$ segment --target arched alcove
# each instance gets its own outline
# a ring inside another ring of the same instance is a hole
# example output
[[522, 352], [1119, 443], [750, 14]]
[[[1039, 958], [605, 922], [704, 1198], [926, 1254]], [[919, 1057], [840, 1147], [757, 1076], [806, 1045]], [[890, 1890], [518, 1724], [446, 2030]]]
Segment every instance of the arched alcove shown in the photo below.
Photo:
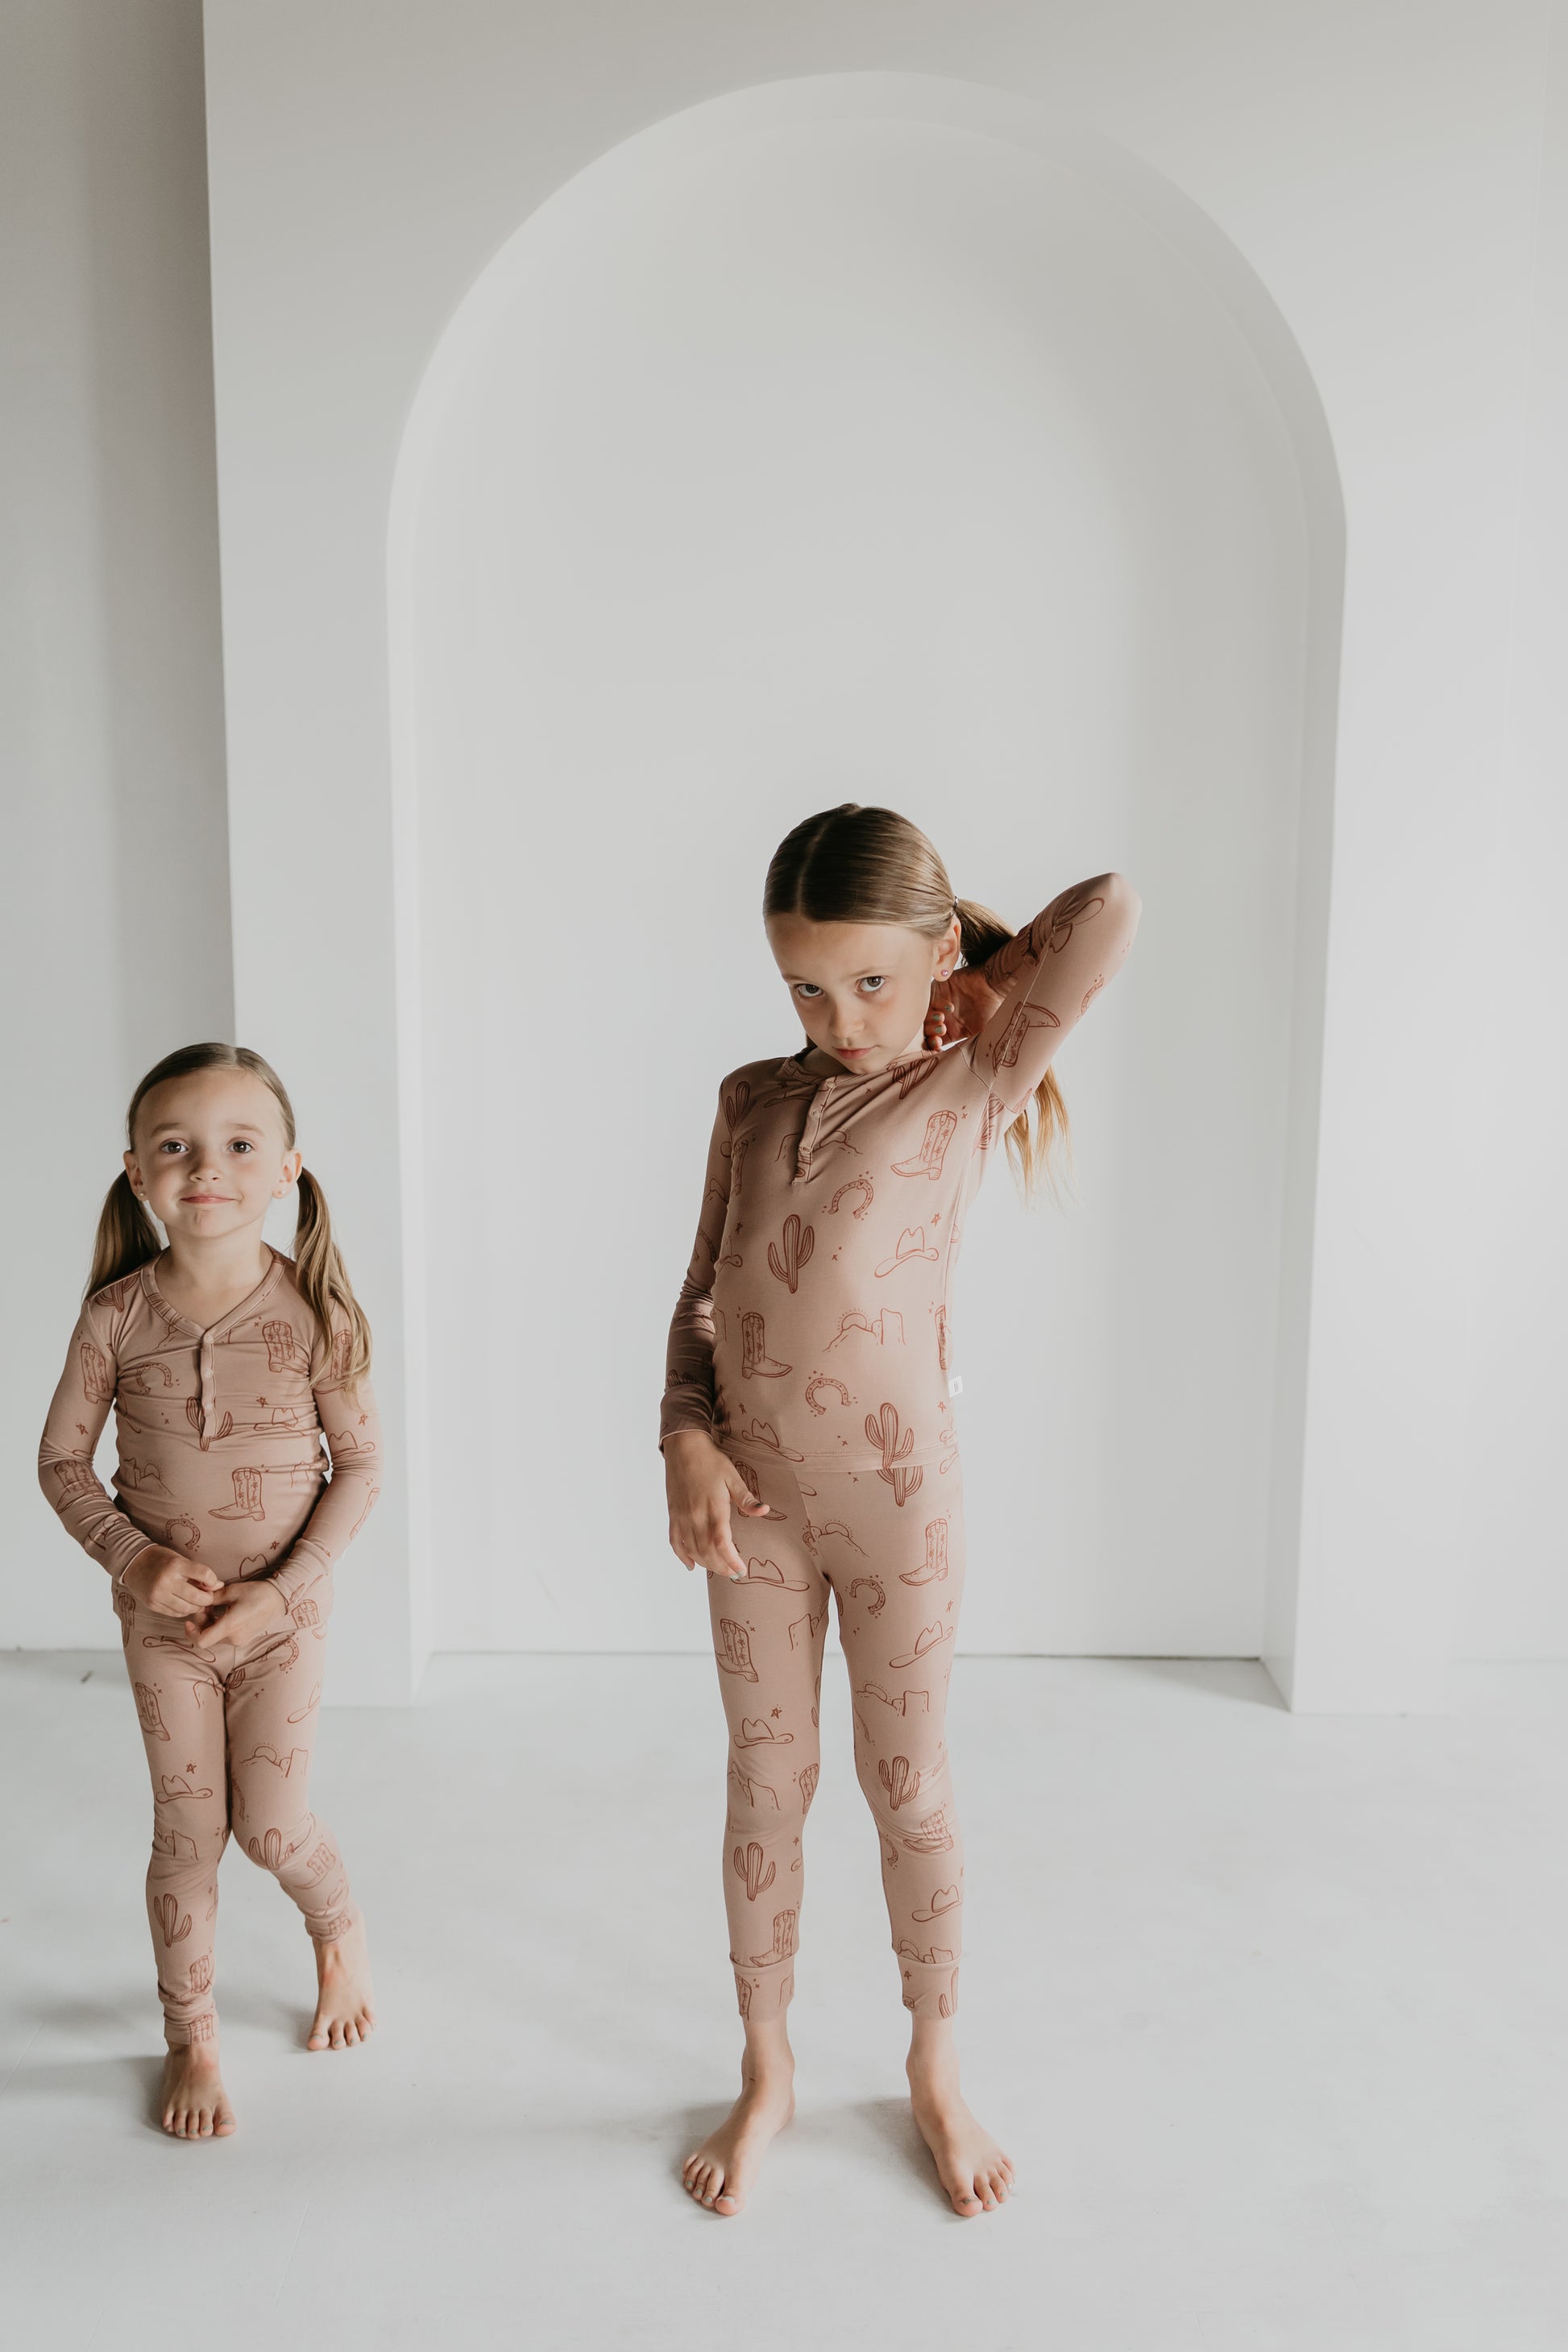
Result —
[[958, 1306], [973, 1560], [966, 1644], [990, 1650], [1289, 1654], [1342, 530], [1331, 450], [1306, 369], [1244, 261], [1178, 193], [1119, 152], [1000, 94], [921, 78], [854, 75], [739, 92], [660, 124], [579, 174], [520, 227], [455, 315], [419, 391], [399, 466], [390, 542], [405, 1097], [425, 1190], [410, 1225], [410, 1307], [439, 1513], [433, 1558], [437, 1647], [693, 1648], [706, 1622], [665, 1551], [656, 1421], [665, 1324], [691, 1241], [717, 1080], [733, 1064], [798, 1042], [756, 911], [768, 852], [800, 814], [844, 797], [891, 801], [931, 833], [960, 888], [1020, 924], [1063, 885], [1108, 863], [1132, 873], [1147, 903], [1137, 957], [1060, 1065], [1079, 1129], [1077, 1201], [1026, 1215], [998, 1171], [970, 1219]]

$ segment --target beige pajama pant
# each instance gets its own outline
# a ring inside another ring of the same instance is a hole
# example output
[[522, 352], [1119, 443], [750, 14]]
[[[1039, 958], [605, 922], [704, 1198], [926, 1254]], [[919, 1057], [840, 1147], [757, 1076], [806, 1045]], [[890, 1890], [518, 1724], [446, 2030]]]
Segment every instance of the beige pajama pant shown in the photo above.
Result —
[[151, 1612], [121, 1590], [115, 1599], [153, 1789], [153, 1833], [146, 1896], [169, 2046], [208, 2041], [217, 2032], [213, 1990], [218, 1864], [232, 1832], [252, 1861], [271, 1872], [299, 1907], [311, 1937], [327, 1942], [343, 1935], [358, 1920], [334, 1838], [308, 1806], [308, 1776], [318, 1710], [331, 1579], [324, 1573], [300, 1596], [284, 1626], [245, 1647], [219, 1643], [207, 1656], [191, 1647], [180, 1621]]
[[964, 1570], [961, 1474], [956, 1454], [916, 1469], [798, 1472], [782, 1458], [730, 1457], [755, 1495], [785, 1516], [769, 1520], [732, 1512], [731, 1538], [749, 1571], [744, 1581], [708, 1576], [717, 1659], [730, 1735], [723, 1875], [733, 1965], [742, 2017], [774, 2015], [790, 2002], [804, 1883], [803, 1832], [819, 1773], [818, 1706], [829, 1595], [834, 1599], [851, 1684], [857, 1774], [880, 1833], [882, 1877], [905, 2006], [917, 2016], [951, 2017], [956, 2007], [963, 1864], [944, 1737], [945, 1702]]

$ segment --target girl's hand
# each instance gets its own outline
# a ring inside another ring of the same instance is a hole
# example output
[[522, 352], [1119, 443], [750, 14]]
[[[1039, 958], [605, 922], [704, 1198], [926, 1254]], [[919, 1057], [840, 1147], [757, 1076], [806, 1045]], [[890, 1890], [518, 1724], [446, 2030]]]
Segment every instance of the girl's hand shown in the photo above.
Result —
[[194, 1562], [168, 1548], [153, 1545], [138, 1556], [121, 1580], [121, 1586], [153, 1612], [176, 1618], [188, 1617], [193, 1609], [203, 1609], [221, 1588], [221, 1580], [215, 1571], [199, 1561]]
[[185, 1618], [185, 1631], [193, 1647], [205, 1656], [220, 1643], [232, 1643], [237, 1648], [247, 1646], [268, 1632], [277, 1630], [288, 1620], [289, 1609], [283, 1594], [267, 1575], [218, 1585], [200, 1614]]
[[706, 1432], [691, 1431], [671, 1433], [664, 1444], [671, 1549], [689, 1570], [701, 1564], [710, 1573], [735, 1580], [744, 1578], [746, 1570], [731, 1537], [731, 1513], [736, 1508], [750, 1517], [781, 1517], [785, 1516], [754, 1498], [733, 1465]]
[[979, 1034], [1003, 1000], [1001, 994], [989, 987], [979, 970], [959, 965], [946, 981], [932, 981], [925, 1027], [927, 1045], [933, 1050]]

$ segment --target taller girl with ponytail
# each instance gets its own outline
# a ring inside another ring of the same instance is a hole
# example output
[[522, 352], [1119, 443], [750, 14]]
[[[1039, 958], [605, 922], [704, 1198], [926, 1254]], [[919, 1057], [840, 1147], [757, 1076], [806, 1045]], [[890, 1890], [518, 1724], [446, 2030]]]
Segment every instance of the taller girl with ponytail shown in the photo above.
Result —
[[[309, 1806], [307, 1788], [335, 1563], [381, 1493], [382, 1440], [370, 1381], [371, 1334], [335, 1244], [321, 1188], [303, 1168], [291, 1104], [278, 1074], [251, 1049], [204, 1042], [170, 1054], [142, 1078], [129, 1105], [124, 1166], [103, 1202], [89, 1286], [39, 1449], [39, 1481], [66, 1528], [110, 1577], [155, 1795], [147, 1899], [165, 2027], [164, 2128], [180, 2137], [226, 2136], [236, 2122], [218, 2069], [213, 1982], [217, 1861], [232, 1832], [295, 1900], [314, 1944], [319, 1992], [309, 2047], [343, 2049], [363, 2039], [374, 2021], [363, 1924], [332, 1834]], [[294, 1187], [299, 1192], [294, 1256], [289, 1259], [262, 1238], [268, 1210]], [[112, 1404], [120, 1445], [112, 1496], [98, 1480], [93, 1455]]]
[[977, 2216], [1007, 2198], [1013, 2166], [961, 2097], [954, 2039], [966, 1881], [944, 1717], [965, 1564], [952, 1284], [967, 1206], [1005, 1138], [1029, 1195], [1067, 1128], [1052, 1063], [1059, 1046], [1124, 960], [1139, 920], [1138, 893], [1111, 872], [1061, 891], [1016, 936], [987, 907], [957, 897], [933, 844], [897, 811], [848, 803], [808, 816], [774, 850], [763, 893], [763, 927], [806, 1044], [734, 1069], [720, 1082], [694, 1247], [669, 1328], [660, 1426], [672, 1549], [706, 1571], [721, 1688], [730, 1727], [723, 1879], [744, 2048], [742, 2094], [727, 2120], [688, 2158], [683, 2177], [691, 2196], [717, 2215], [741, 2210], [769, 2139], [793, 2114], [793, 2062], [785, 2025], [801, 1939], [805, 1820], [816, 1787], [823, 1644], [832, 1599], [851, 1681], [857, 1774], [880, 1833], [882, 1876], [902, 2001], [912, 2021], [907, 2070], [914, 2116], [955, 2212]]

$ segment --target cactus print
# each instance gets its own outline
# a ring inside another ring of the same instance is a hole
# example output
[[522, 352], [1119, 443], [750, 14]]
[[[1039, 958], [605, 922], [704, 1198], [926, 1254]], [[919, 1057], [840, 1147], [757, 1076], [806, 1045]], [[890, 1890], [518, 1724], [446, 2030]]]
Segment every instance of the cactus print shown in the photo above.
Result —
[[[669, 1326], [659, 1434], [699, 1429], [715, 1438], [753, 1494], [786, 1516], [768, 1535], [773, 1576], [709, 1580], [719, 1678], [730, 1729], [723, 1881], [742, 2015], [776, 2014], [792, 1998], [800, 1903], [776, 1914], [773, 1945], [757, 1951], [748, 1916], [763, 1886], [802, 1884], [801, 1835], [817, 1774], [818, 1691], [829, 1592], [836, 1594], [851, 1679], [858, 1779], [879, 1826], [885, 1894], [905, 2004], [919, 2017], [954, 2013], [963, 1864], [942, 1734], [963, 1574], [962, 1469], [948, 1377], [953, 1361], [952, 1285], [967, 1205], [1063, 1042], [1125, 959], [1137, 924], [1137, 899], [1117, 876], [1100, 876], [1060, 894], [983, 967], [997, 1005], [980, 1033], [940, 1052], [917, 1051], [876, 1075], [816, 1074], [798, 1055], [759, 1060], [724, 1076], [710, 1138], [696, 1237]], [[934, 1467], [944, 1507], [931, 1509], [924, 1475]]]
[[[761, 1500], [784, 1516], [769, 1522], [769, 1547], [788, 1584], [709, 1578], [719, 1677], [729, 1727], [723, 1881], [738, 1997], [754, 2019], [776, 2013], [792, 1998], [799, 1940], [805, 1822], [820, 1780], [818, 1694], [830, 1598], [840, 1601], [840, 1634], [851, 1671], [857, 1774], [881, 1835], [882, 1873], [892, 1945], [929, 1949], [933, 1917], [952, 1958], [920, 1964], [900, 1957], [900, 1984], [923, 2013], [941, 2014], [940, 1999], [952, 1996], [959, 1911], [947, 1898], [963, 1874], [944, 1738], [946, 1690], [952, 1640], [927, 1638], [935, 1612], [937, 1633], [956, 1624], [963, 1567], [961, 1492], [945, 1496], [942, 1514], [915, 1525], [875, 1475], [815, 1474], [807, 1495], [795, 1468], [777, 1460], [752, 1464]], [[793, 1889], [774, 1941], [763, 1947], [750, 1922], [767, 1896]], [[915, 1654], [923, 1640], [919, 1666], [900, 1680], [892, 1660]], [[806, 1614], [795, 1617], [800, 1584], [806, 1584]], [[742, 1657], [751, 1679], [736, 1674]]]
[[[215, 2032], [213, 1939], [218, 1855], [243, 1823], [245, 1853], [282, 1885], [318, 1940], [342, 1935], [357, 1917], [335, 1841], [308, 1806], [308, 1776], [332, 1569], [374, 1501], [381, 1470], [380, 1424], [368, 1382], [352, 1406], [342, 1388], [349, 1335], [324, 1333], [294, 1285], [290, 1262], [274, 1251], [258, 1288], [207, 1332], [176, 1313], [161, 1294], [157, 1261], [90, 1297], [81, 1312], [39, 1449], [39, 1479], [68, 1530], [114, 1577], [152, 1544], [167, 1545], [230, 1580], [268, 1575], [283, 1593], [289, 1617], [245, 1650], [222, 1643], [206, 1658], [191, 1648], [176, 1621], [152, 1615], [120, 1584], [112, 1599], [153, 1782], [154, 1816], [146, 1895], [169, 2042], [210, 2041]], [[112, 1404], [121, 1447], [114, 1497], [98, 1481], [92, 1458]]]
[[[759, 1378], [771, 1383], [766, 1419], [784, 1456], [835, 1474], [880, 1467], [880, 1440], [863, 1444], [858, 1419], [822, 1412], [821, 1370], [829, 1349], [853, 1349], [857, 1372], [870, 1347], [897, 1348], [896, 1380], [880, 1385], [904, 1428], [920, 1433], [906, 1461], [905, 1496], [919, 1490], [911, 1473], [942, 1459], [955, 1267], [964, 1215], [1009, 1123], [1028, 1100], [1059, 1048], [1124, 960], [1136, 926], [1136, 901], [1117, 877], [1100, 877], [1060, 894], [983, 967], [999, 1003], [982, 1031], [939, 1052], [918, 1051], [872, 1076], [844, 1070], [818, 1076], [796, 1055], [751, 1063], [723, 1077], [710, 1139], [697, 1237], [670, 1324], [659, 1432], [703, 1428], [746, 1457], [741, 1398]], [[868, 1301], [882, 1285], [896, 1297], [897, 1323], [873, 1315]], [[742, 1143], [748, 1151], [743, 1223], [756, 1245], [742, 1248], [739, 1174]]]

